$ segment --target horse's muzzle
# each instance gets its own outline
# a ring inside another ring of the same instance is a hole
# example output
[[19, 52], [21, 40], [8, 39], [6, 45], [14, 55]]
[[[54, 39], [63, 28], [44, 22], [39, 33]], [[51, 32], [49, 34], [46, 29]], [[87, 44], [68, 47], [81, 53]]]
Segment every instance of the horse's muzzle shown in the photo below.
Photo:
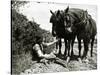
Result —
[[55, 38], [56, 35], [56, 32], [54, 31], [53, 30], [52, 34]]
[[65, 28], [66, 31], [70, 33], [72, 32], [72, 31], [71, 27], [67, 27], [69, 28]]

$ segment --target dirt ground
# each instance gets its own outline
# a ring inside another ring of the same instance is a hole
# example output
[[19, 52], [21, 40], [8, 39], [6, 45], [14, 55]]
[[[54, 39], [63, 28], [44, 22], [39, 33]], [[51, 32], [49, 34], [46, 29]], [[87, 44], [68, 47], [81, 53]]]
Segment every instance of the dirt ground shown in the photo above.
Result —
[[[67, 67], [63, 67], [62, 65], [52, 62], [48, 64], [44, 65], [46, 64], [40, 63], [34, 63], [37, 61], [33, 61], [33, 65], [28, 69], [27, 69], [19, 74], [22, 75], [37, 73], [46, 73], [57, 72], [61, 72], [76, 71], [91, 70], [96, 70], [97, 68], [97, 44], [95, 44], [93, 50], [93, 57], [90, 57], [90, 48], [89, 46], [88, 58], [85, 62], [83, 59], [81, 64], [77, 59], [71, 59], [67, 65]], [[78, 46], [76, 42], [74, 45], [74, 53], [77, 57], [78, 53]], [[63, 42], [62, 49], [62, 55], [64, 52], [64, 47], [65, 49], [64, 44]], [[82, 46], [82, 54], [84, 49], [83, 46], [82, 44]]]

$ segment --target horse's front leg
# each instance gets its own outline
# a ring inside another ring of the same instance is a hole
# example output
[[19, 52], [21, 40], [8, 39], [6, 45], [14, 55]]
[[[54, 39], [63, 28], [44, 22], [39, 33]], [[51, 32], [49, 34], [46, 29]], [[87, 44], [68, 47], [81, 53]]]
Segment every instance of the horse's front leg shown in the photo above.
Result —
[[68, 47], [67, 45], [68, 51], [68, 56], [66, 62], [68, 63], [70, 60], [70, 46], [71, 40], [68, 40], [68, 45], [67, 43]]
[[55, 53], [58, 53], [59, 43], [59, 41], [57, 36], [56, 38], [58, 41], [56, 43], [56, 49]]
[[75, 35], [72, 39], [71, 44], [71, 48], [72, 48], [71, 52], [71, 56], [75, 55], [74, 54], [73, 49], [75, 39]]
[[67, 54], [67, 41], [65, 37], [64, 39], [65, 45], [65, 49], [64, 56], [68, 55]]
[[61, 49], [62, 45], [61, 38], [59, 38], [59, 55], [63, 54], [61, 53]]

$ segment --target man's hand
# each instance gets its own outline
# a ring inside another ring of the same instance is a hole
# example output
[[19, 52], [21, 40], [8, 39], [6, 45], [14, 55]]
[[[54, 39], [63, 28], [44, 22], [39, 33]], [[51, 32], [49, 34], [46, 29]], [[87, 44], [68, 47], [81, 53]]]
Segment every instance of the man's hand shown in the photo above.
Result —
[[51, 53], [49, 58], [56, 58], [56, 56], [52, 53]]

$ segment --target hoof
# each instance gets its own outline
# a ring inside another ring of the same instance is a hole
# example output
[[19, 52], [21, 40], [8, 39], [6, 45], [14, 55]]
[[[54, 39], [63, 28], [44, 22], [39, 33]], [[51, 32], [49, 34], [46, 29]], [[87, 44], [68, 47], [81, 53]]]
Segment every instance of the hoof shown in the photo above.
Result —
[[66, 62], [68, 63], [70, 61], [70, 57], [68, 55]]
[[90, 56], [93, 57], [93, 55]]
[[61, 56], [63, 54], [60, 52], [59, 51], [58, 56]]
[[80, 57], [83, 59], [85, 59], [85, 56]]
[[71, 58], [74, 58], [74, 55], [71, 55]]
[[88, 63], [89, 62], [88, 57], [84, 57], [83, 60], [84, 63]]
[[79, 63], [83, 63], [82, 62], [81, 58], [78, 58]]
[[64, 57], [65, 56], [68, 54], [64, 53]]
[[57, 52], [53, 52], [53, 54], [57, 55], [58, 53]]
[[71, 52], [71, 56], [74, 56], [74, 54], [75, 53]]
[[86, 58], [87, 59], [83, 59], [83, 62], [88, 64], [89, 62], [90, 61]]
[[58, 58], [59, 56], [61, 59], [62, 55], [63, 54], [58, 54]]

